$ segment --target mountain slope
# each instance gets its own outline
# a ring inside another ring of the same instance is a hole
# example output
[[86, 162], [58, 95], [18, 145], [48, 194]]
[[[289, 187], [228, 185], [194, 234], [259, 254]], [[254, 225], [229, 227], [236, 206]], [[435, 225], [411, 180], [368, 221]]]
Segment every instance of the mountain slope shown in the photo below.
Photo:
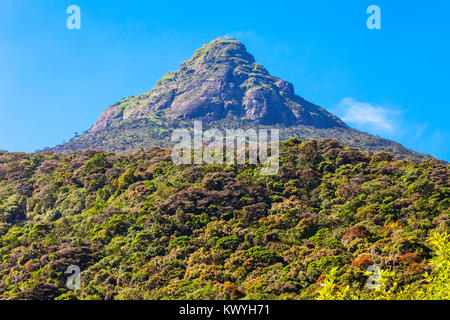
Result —
[[[303, 141], [293, 139], [281, 145], [279, 175], [261, 177], [259, 165], [223, 165], [177, 166], [172, 163], [169, 150], [154, 148], [127, 155], [87, 151], [64, 154], [0, 153], [0, 299], [313, 299], [324, 296], [324, 277], [335, 268], [334, 287], [327, 298], [336, 298], [338, 290], [350, 289], [340, 298], [379, 299], [421, 297], [413, 292], [432, 292], [431, 298], [448, 298], [448, 249], [437, 266], [432, 264], [434, 246], [426, 239], [435, 232], [449, 232], [450, 167], [432, 159], [421, 163], [391, 160], [385, 153], [369, 153], [343, 147], [337, 140]], [[365, 286], [367, 280], [366, 269], [373, 264], [395, 273], [399, 285], [393, 285], [391, 276], [386, 284], [391, 290], [368, 290]], [[66, 287], [67, 267], [77, 265], [81, 272], [80, 290], [73, 292]], [[423, 281], [426, 272], [431, 272], [437, 280]], [[448, 239], [438, 246], [448, 248]], [[406, 293], [399, 291], [408, 286]]]
[[[90, 131], [72, 139], [66, 143], [43, 151], [64, 152], [93, 149], [114, 152], [133, 152], [153, 146], [172, 147], [171, 136], [172, 131], [177, 128], [193, 128], [193, 122], [189, 120], [167, 120], [155, 115], [147, 118], [120, 121], [113, 124], [106, 130]], [[347, 146], [364, 150], [388, 152], [396, 158], [415, 161], [419, 161], [429, 158], [429, 156], [408, 149], [396, 142], [381, 138], [350, 128], [341, 127], [320, 129], [310, 126], [287, 126], [280, 124], [269, 126], [255, 125], [254, 121], [235, 118], [229, 118], [220, 120], [203, 123], [204, 130], [215, 128], [223, 130], [227, 128], [241, 128], [245, 129], [252, 128], [278, 128], [280, 132], [280, 140], [287, 140], [294, 137], [304, 140], [331, 138], [337, 139]]]
[[192, 120], [203, 120], [206, 128], [242, 128], [279, 127], [282, 140], [296, 137], [302, 139], [337, 138], [348, 146], [369, 150], [389, 152], [400, 158], [415, 160], [427, 158], [428, 156], [409, 150], [397, 143], [351, 129], [336, 116], [296, 95], [292, 84], [273, 76], [249, 54], [243, 44], [235, 40], [219, 38], [203, 46], [194, 53], [191, 59], [181, 64], [179, 70], [167, 73], [152, 90], [144, 94], [127, 98], [107, 108], [90, 130], [64, 144], [50, 150], [60, 152], [90, 149], [97, 149], [119, 152], [129, 152], [152, 146], [171, 147], [170, 136], [174, 128], [192, 128]]

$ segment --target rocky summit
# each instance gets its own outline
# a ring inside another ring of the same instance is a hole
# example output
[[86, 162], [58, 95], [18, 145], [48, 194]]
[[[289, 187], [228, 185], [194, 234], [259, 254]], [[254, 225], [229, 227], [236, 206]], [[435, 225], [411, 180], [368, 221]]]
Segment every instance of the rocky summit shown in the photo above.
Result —
[[274, 127], [280, 129], [280, 139], [298, 138], [304, 140], [333, 138], [348, 146], [364, 150], [389, 152], [398, 158], [410, 160], [422, 160], [429, 156], [410, 150], [395, 142], [378, 137], [350, 128], [336, 116], [296, 95], [292, 84], [270, 74], [246, 49], [245, 45], [235, 39], [218, 38], [196, 50], [191, 59], [182, 63], [177, 71], [167, 73], [149, 92], [123, 99], [106, 109], [93, 126], [89, 130], [67, 142], [45, 151], [64, 152], [92, 149], [116, 152], [131, 152], [155, 146], [172, 147], [171, 134], [175, 128], [192, 128], [192, 120], [204, 120], [204, 129], [209, 128], [224, 129]]
[[112, 106], [103, 113], [90, 131], [96, 131], [104, 129], [116, 122], [122, 120], [143, 118], [156, 111], [161, 111], [166, 119], [189, 119], [218, 120], [231, 116], [253, 120], [261, 124], [309, 125], [319, 128], [346, 127], [340, 119], [321, 108], [295, 95], [293, 84], [273, 76], [247, 52], [245, 45], [238, 41], [224, 38], [218, 38], [196, 50], [191, 59], [181, 64], [179, 70], [167, 73], [150, 92], [132, 98]]

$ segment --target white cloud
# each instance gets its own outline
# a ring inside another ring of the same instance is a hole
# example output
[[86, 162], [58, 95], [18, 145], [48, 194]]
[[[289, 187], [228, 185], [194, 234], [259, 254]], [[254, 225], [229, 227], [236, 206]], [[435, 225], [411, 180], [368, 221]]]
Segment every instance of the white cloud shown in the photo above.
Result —
[[365, 102], [361, 102], [349, 97], [340, 100], [338, 106], [332, 111], [337, 115], [345, 122], [353, 128], [378, 136], [396, 141], [413, 150], [430, 154], [440, 159], [444, 159], [448, 161], [448, 157], [450, 146], [447, 142], [450, 135], [450, 131], [431, 127], [428, 122], [418, 122], [408, 116], [407, 110], [385, 105], [381, 106]]
[[254, 31], [250, 30], [248, 31], [236, 31], [223, 35], [223, 37], [231, 39], [242, 40], [240, 41], [249, 40], [253, 40], [258, 39], [258, 37], [255, 33]]
[[338, 105], [337, 114], [341, 117], [344, 122], [361, 130], [365, 130], [373, 134], [386, 135], [392, 136], [395, 133], [400, 133], [397, 131], [402, 129], [398, 126], [400, 122], [399, 117], [402, 112], [399, 110], [390, 109], [383, 106], [379, 106], [368, 103], [360, 102], [352, 98], [343, 98]]

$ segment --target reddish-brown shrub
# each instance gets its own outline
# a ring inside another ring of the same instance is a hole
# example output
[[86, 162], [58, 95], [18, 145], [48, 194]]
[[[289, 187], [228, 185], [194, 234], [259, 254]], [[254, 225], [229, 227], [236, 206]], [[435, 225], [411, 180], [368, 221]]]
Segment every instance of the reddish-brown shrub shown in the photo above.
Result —
[[412, 264], [413, 263], [417, 263], [421, 261], [422, 260], [420, 256], [415, 252], [411, 253], [407, 253], [399, 257], [398, 259], [400, 263], [408, 263]]
[[361, 269], [366, 269], [371, 265], [373, 264], [372, 260], [371, 255], [367, 254], [365, 254], [352, 261], [351, 266], [353, 267], [357, 267]]
[[362, 226], [354, 226], [350, 228], [349, 229], [343, 236], [342, 239], [341, 238], [343, 244], [346, 245], [354, 240], [354, 239], [359, 238], [366, 238], [367, 234], [367, 233], [366, 229]]

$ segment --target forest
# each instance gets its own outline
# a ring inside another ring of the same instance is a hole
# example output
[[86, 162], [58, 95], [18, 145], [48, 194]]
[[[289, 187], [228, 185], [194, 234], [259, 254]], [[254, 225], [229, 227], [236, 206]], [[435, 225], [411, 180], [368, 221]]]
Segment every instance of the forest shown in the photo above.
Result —
[[[263, 177], [257, 164], [176, 165], [172, 163], [169, 149], [155, 147], [125, 154], [86, 150], [67, 153], [45, 152], [31, 154], [0, 152], [0, 299], [92, 300], [167, 299], [290, 299], [449, 299], [450, 265], [449, 226], [450, 203], [449, 168], [447, 164], [433, 158], [416, 161], [400, 160], [385, 152], [359, 151], [332, 139], [310, 140], [289, 139], [280, 145], [280, 167], [277, 175]], [[80, 268], [80, 289], [69, 290], [67, 269], [74, 265]], [[376, 287], [366, 285], [375, 265], [379, 270]]]

